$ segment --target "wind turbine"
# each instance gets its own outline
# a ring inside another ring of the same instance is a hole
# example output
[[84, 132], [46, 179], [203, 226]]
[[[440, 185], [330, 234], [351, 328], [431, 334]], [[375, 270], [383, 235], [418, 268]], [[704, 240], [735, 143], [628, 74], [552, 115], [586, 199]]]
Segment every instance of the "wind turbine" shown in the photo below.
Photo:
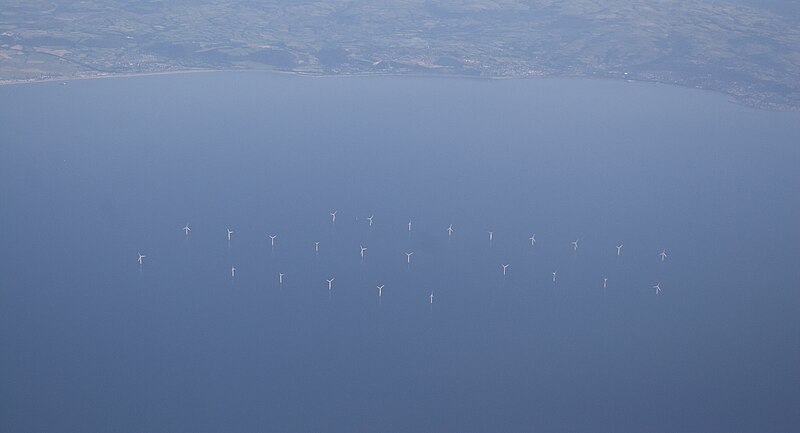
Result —
[[489, 238], [489, 242], [491, 243], [493, 239], [493, 231], [489, 230], [491, 231], [488, 231]]
[[142, 253], [138, 253], [138, 260], [137, 258], [138, 263], [140, 266], [143, 265], [143, 259], [147, 256], [145, 255], [140, 254]]
[[279, 285], [282, 286], [283, 282], [283, 277], [286, 275], [283, 273], [279, 273]]
[[407, 225], [409, 233], [410, 232], [412, 231], [412, 222], [410, 219]]
[[271, 241], [271, 247], [273, 247], [274, 249], [275, 244], [275, 240], [277, 236], [278, 235], [269, 235], [269, 237]]
[[501, 264], [503, 271], [503, 276], [506, 276], [507, 272], [507, 267], [508, 269], [509, 264]]
[[369, 227], [372, 227], [373, 223], [373, 221], [374, 215], [370, 215], [367, 219], [369, 222]]
[[655, 289], [655, 294], [658, 295], [661, 293], [660, 282], [655, 285], [651, 287], [654, 289]]
[[235, 276], [235, 274], [236, 268], [232, 266], [231, 269], [231, 277], [234, 278]]
[[188, 222], [182, 230], [184, 231], [184, 232], [187, 237], [188, 235], [191, 230], [189, 227]]
[[661, 261], [664, 262], [667, 257], [667, 254], [665, 250], [661, 250], [663, 251], [658, 255], [661, 257]]
[[536, 242], [536, 238], [535, 232], [531, 237], [527, 238], [530, 240], [531, 244], [533, 247]]
[[571, 242], [571, 243], [573, 246], [573, 250], [576, 251], [577, 251], [579, 239], [574, 240], [576, 241]]
[[363, 260], [365, 253], [365, 251], [368, 249], [362, 245], [360, 245], [360, 255]]
[[453, 234], [454, 230], [452, 226], [452, 224], [451, 223], [447, 229], [448, 235], [449, 236], [451, 236]]
[[621, 250], [623, 246], [623, 244], [621, 244], [616, 246], [617, 250], [617, 256], [619, 257], [621, 254]]
[[605, 289], [607, 288], [607, 284], [608, 278], [604, 278], [603, 281], [603, 288]]
[[410, 264], [410, 260], [412, 255], [413, 255], [413, 252], [406, 252], [405, 254], [407, 257], [407, 264]]
[[229, 228], [227, 228], [227, 240], [230, 241], [231, 241], [231, 235], [235, 232]]
[[335, 223], [336, 215], [338, 211], [334, 211], [330, 212], [330, 214], [332, 218], [332, 223]]
[[328, 290], [331, 291], [332, 287], [332, 282], [336, 279], [334, 278], [329, 278], [331, 279], [326, 279], [328, 286]]
[[557, 272], [557, 271], [553, 272], [552, 273], [552, 282], [554, 283], [556, 282]]
[[428, 297], [429, 299], [429, 303], [432, 304], [433, 304], [434, 295], [432, 291], [431, 293]]
[[382, 285], [375, 286], [378, 288], [379, 292], [379, 297], [382, 297], [382, 289], [383, 289], [385, 285], [382, 284]]
[[318, 253], [319, 251], [319, 246], [320, 242], [318, 241], [316, 241], [314, 242], [315, 246], [315, 253]]

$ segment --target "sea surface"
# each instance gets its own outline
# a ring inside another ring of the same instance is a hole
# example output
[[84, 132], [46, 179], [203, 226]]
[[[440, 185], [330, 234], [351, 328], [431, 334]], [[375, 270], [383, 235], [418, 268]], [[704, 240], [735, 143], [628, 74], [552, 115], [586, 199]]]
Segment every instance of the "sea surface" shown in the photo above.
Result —
[[310, 78], [290, 75], [227, 72], [104, 79], [0, 87], [0, 432], [62, 432], [793, 432], [800, 426], [800, 193], [800, 113], [759, 111], [736, 105], [717, 93], [668, 86], [617, 81], [561, 79], [487, 81], [449, 78], [387, 77]]

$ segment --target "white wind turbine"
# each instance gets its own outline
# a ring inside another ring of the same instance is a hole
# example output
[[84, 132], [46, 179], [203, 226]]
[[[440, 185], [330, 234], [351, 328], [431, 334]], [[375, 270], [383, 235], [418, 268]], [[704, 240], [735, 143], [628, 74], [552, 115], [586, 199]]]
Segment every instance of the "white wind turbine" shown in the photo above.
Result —
[[660, 282], [655, 285], [651, 287], [654, 289], [655, 289], [655, 294], [658, 295], [661, 293]]

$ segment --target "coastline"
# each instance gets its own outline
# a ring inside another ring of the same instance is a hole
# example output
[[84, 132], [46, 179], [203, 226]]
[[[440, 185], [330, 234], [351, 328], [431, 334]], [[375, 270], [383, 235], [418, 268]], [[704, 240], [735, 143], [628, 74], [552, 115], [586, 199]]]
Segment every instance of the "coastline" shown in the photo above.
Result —
[[713, 93], [726, 96], [732, 103], [758, 110], [795, 112], [800, 111], [800, 105], [765, 103], [757, 99], [752, 95], [739, 95], [719, 89], [695, 86], [690, 86], [679, 83], [660, 80], [651, 80], [632, 77], [624, 77], [581, 75], [565, 75], [533, 74], [525, 76], [481, 76], [447, 73], [392, 72], [321, 73], [275, 69], [224, 69], [191, 68], [156, 72], [139, 72], [105, 73], [64, 77], [52, 77], [37, 79], [16, 79], [0, 80], [0, 86], [15, 86], [29, 84], [61, 82], [65, 84], [72, 81], [121, 78], [204, 73], [215, 73], [236, 72], [290, 75], [312, 78], [374, 77], [450, 78], [467, 79], [482, 81], [542, 79], [583, 79], [620, 81], [675, 86], [680, 88]]
[[37, 79], [16, 79], [0, 80], [0, 86], [7, 86], [42, 83], [63, 82], [100, 79], [118, 78], [133, 77], [183, 74], [217, 72], [225, 72], [225, 70], [209, 69], [187, 69], [185, 70], [179, 70], [156, 72], [143, 72], [121, 73], [106, 73], [94, 75], [87, 75], [63, 77], [53, 77]]

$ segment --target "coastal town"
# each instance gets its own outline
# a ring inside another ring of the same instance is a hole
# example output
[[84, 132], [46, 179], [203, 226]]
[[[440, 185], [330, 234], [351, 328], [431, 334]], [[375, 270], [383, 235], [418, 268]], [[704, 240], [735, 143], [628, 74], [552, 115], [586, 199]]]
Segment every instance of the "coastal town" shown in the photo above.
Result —
[[62, 4], [47, 0], [21, 1], [6, 1], [0, 15], [0, 84], [142, 74], [218, 70], [262, 70], [317, 75], [378, 74], [452, 75], [477, 78], [592, 77], [664, 83], [722, 92], [743, 105], [774, 109], [797, 109], [800, 105], [800, 29], [792, 25], [791, 18], [766, 9], [748, 8], [735, 3], [692, 0], [684, 2], [613, 1], [599, 2], [584, 0], [566, 3], [551, 1], [394, 1], [385, 5], [345, 0], [306, 2], [296, 4], [205, 1], [191, 3], [133, 2], [114, 0]]

